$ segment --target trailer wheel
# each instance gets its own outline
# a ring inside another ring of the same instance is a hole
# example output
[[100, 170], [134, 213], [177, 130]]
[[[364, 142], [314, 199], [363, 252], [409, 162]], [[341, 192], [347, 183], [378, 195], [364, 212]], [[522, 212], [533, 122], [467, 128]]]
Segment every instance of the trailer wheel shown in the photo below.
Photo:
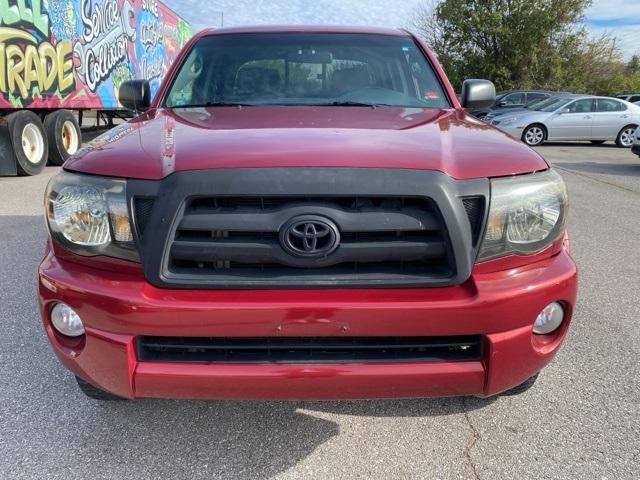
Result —
[[17, 163], [17, 171], [19, 175], [35, 175], [41, 172], [46, 165], [48, 156], [48, 144], [43, 125], [37, 114], [27, 110], [20, 110], [6, 116], [7, 123], [11, 140]]
[[73, 114], [68, 110], [57, 110], [50, 113], [45, 117], [44, 126], [48, 140], [49, 146], [49, 163], [57, 166], [62, 165], [67, 158], [78, 150], [81, 144], [81, 132], [78, 122]]

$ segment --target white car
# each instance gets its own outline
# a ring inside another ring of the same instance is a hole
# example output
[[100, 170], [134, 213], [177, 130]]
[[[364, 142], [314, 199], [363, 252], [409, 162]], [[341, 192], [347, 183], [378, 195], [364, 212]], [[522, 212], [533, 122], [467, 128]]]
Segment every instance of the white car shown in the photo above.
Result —
[[601, 144], [607, 141], [614, 141], [619, 147], [628, 148], [634, 144], [634, 132], [640, 124], [640, 106], [616, 98], [579, 95], [553, 97], [525, 111], [504, 114], [493, 118], [491, 124], [532, 146], [537, 146], [547, 141], [590, 141], [595, 144]]

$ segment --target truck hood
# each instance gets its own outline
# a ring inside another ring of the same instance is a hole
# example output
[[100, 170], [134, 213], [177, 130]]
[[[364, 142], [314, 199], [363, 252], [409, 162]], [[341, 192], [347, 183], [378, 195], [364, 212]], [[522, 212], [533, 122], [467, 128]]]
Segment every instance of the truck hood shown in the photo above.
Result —
[[342, 167], [424, 169], [441, 171], [454, 178], [461, 179], [511, 175], [546, 169], [548, 165], [537, 153], [518, 141], [459, 110], [447, 110], [389, 107], [322, 107], [261, 106], [257, 107], [220, 107], [177, 109], [155, 109], [115, 128], [95, 139], [66, 162], [65, 169], [84, 173], [140, 179], [161, 179], [176, 171], [221, 168], [280, 167]]

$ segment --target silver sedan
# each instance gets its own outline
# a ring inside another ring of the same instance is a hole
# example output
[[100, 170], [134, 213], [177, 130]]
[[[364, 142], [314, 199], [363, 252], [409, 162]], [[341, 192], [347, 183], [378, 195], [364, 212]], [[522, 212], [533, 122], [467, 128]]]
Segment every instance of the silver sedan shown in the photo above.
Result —
[[586, 96], [577, 95], [553, 97], [527, 110], [504, 114], [491, 119], [491, 124], [531, 146], [541, 145], [544, 141], [590, 141], [596, 144], [613, 141], [620, 147], [630, 148], [634, 141], [634, 132], [640, 124], [640, 107], [625, 101], [608, 97]]

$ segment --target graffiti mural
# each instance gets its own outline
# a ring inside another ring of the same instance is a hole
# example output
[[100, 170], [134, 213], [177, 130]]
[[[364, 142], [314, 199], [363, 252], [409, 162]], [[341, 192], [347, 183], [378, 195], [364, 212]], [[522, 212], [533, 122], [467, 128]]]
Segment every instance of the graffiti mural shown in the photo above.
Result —
[[175, 59], [180, 49], [192, 34], [190, 25], [161, 3], [153, 0], [0, 0], [0, 108], [117, 108], [117, 88], [123, 80], [145, 78], [150, 81], [152, 95], [156, 92], [162, 79]]

